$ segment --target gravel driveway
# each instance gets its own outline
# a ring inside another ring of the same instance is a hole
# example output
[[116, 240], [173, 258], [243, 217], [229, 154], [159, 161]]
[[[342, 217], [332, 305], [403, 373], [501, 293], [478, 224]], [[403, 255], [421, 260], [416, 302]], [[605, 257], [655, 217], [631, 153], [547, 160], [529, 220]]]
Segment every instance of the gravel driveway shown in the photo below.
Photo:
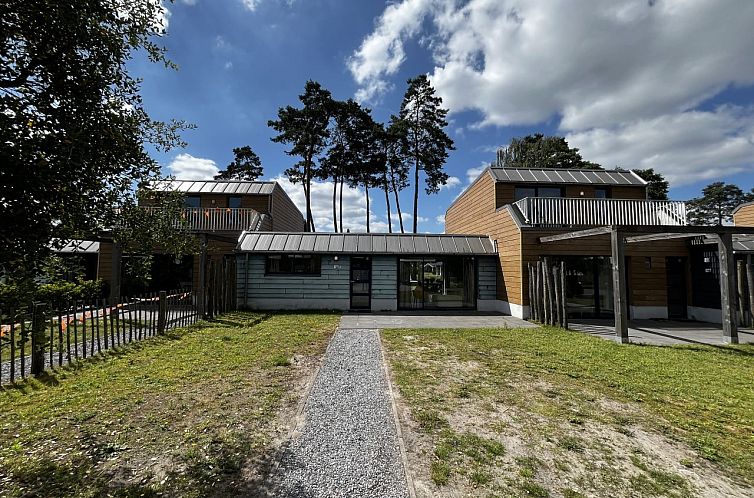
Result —
[[276, 496], [305, 497], [409, 497], [392, 408], [388, 381], [383, 368], [380, 342], [377, 329], [339, 329], [332, 338], [304, 409], [304, 421], [297, 434], [284, 450], [276, 473], [272, 478]]

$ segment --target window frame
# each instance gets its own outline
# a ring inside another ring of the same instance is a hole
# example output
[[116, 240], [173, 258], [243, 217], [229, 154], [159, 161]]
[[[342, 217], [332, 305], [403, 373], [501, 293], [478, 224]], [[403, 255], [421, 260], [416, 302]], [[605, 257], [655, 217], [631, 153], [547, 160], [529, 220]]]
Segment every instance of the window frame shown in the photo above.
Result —
[[[234, 195], [229, 195], [227, 201], [227, 207], [233, 209], [237, 209], [242, 207], [242, 196]], [[234, 200], [236, 199], [238, 200], [238, 205], [236, 206], [232, 206], [231, 204], [233, 199]]]
[[[267, 254], [265, 257], [265, 276], [302, 277], [320, 277], [322, 268], [322, 259], [321, 255], [315, 254], [293, 254], [279, 253], [277, 254]], [[316, 262], [315, 265], [315, 272], [304, 272], [282, 271], [270, 271], [270, 260], [277, 257], [282, 259], [284, 258], [295, 259], [300, 259], [309, 258]]]
[[[201, 196], [197, 195], [188, 195], [184, 196], [184, 208], [198, 209], [202, 207], [201, 204]], [[194, 206], [189, 204], [189, 200], [196, 200], [197, 205]]]
[[558, 198], [565, 198], [565, 187], [557, 185], [533, 185], [521, 184], [519, 185], [514, 185], [514, 202], [522, 199], [527, 197], [517, 198], [516, 191], [519, 189], [527, 189], [534, 190], [534, 197], [544, 197], [539, 194], [540, 189], [555, 189], [559, 190], [560, 194]]

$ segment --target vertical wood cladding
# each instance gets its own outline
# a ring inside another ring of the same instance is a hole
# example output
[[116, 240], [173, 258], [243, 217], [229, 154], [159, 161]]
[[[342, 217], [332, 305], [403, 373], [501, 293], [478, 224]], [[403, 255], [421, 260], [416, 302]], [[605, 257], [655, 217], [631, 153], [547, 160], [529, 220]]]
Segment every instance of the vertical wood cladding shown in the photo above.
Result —
[[281, 187], [276, 184], [272, 195], [272, 231], [286, 231], [299, 232], [304, 231], [305, 223], [302, 214]]
[[446, 233], [488, 235], [497, 241], [497, 247], [501, 266], [497, 270], [497, 299], [519, 304], [521, 300], [521, 233], [506, 208], [496, 209], [496, 196], [497, 186], [489, 173], [483, 173], [455, 202], [447, 211], [445, 221]]
[[739, 226], [750, 227], [754, 227], [754, 204], [750, 204], [741, 207], [733, 216], [734, 225]]

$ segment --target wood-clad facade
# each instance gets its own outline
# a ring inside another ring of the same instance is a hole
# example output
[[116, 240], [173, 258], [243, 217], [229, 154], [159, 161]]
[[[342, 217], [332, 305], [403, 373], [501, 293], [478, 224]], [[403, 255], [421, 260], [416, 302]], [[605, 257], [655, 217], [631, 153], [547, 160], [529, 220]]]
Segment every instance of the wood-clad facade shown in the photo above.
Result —
[[736, 208], [733, 213], [733, 221], [735, 226], [750, 227], [754, 227], [754, 202], [750, 202], [741, 205]]
[[[479, 176], [455, 201], [445, 213], [446, 233], [463, 233], [488, 234], [496, 241], [499, 258], [497, 273], [497, 310], [521, 317], [529, 317], [528, 267], [546, 258], [552, 261], [565, 261], [571, 269], [569, 276], [571, 297], [575, 304], [568, 310], [573, 313], [597, 313], [601, 316], [612, 316], [612, 291], [610, 279], [611, 240], [609, 234], [543, 244], [540, 239], [549, 235], [564, 234], [589, 227], [528, 226], [516, 206], [517, 188], [532, 188], [533, 183], [502, 181], [488, 169]], [[687, 239], [669, 239], [637, 244], [627, 244], [625, 251], [627, 267], [627, 293], [630, 317], [638, 318], [696, 317], [697, 309], [705, 307], [693, 301], [690, 244]], [[550, 184], [540, 180], [537, 186], [554, 186], [560, 189], [560, 196], [567, 198], [596, 198], [599, 189], [600, 197], [613, 201], [622, 199], [636, 201], [646, 200], [646, 185], [642, 183], [628, 185]], [[578, 306], [579, 292], [584, 301], [594, 296], [595, 305], [591, 308]], [[709, 316], [704, 309], [699, 315]], [[586, 278], [589, 285], [583, 285]]]

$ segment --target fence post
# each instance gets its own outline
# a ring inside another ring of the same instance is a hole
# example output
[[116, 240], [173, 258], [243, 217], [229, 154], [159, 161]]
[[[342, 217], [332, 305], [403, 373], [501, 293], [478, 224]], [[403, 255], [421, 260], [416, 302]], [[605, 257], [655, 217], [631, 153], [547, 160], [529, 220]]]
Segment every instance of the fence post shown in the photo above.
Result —
[[157, 332], [160, 335], [164, 334], [166, 329], [167, 315], [167, 295], [166, 291], [159, 291], [158, 309]]
[[45, 364], [45, 353], [44, 348], [46, 340], [45, 335], [45, 320], [43, 307], [41, 303], [33, 303], [31, 342], [32, 353], [31, 358], [31, 374], [36, 376], [41, 374], [44, 370]]

